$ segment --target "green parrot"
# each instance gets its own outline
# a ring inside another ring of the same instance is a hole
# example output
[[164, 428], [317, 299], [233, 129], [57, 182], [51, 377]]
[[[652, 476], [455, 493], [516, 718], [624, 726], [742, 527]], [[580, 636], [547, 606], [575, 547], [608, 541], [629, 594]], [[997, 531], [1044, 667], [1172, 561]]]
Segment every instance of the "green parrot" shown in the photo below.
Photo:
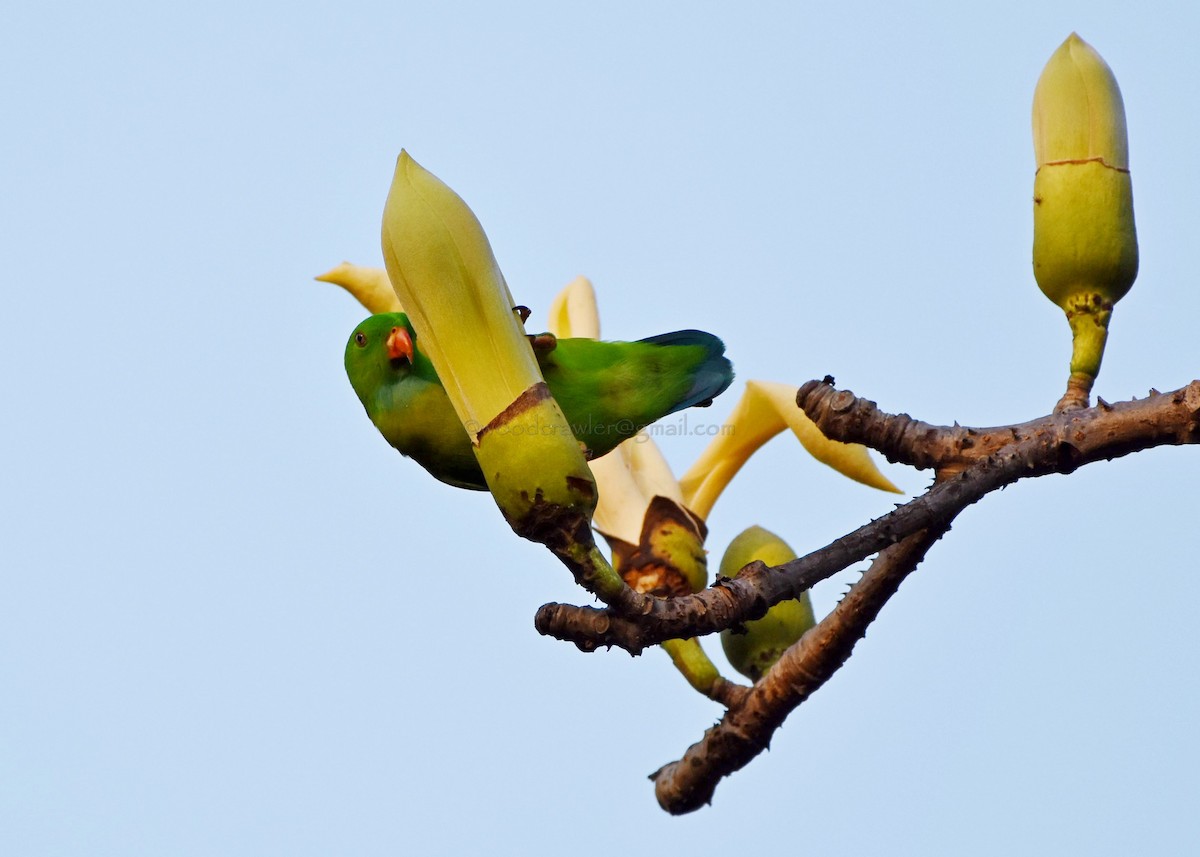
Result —
[[[557, 339], [548, 333], [529, 337], [544, 378], [577, 438], [585, 444], [589, 458], [600, 457], [653, 421], [687, 407], [707, 405], [733, 382], [733, 368], [718, 337], [700, 331], [684, 330], [633, 342], [607, 342], [578, 338]], [[428, 357], [417, 346], [417, 336], [404, 312], [372, 315], [357, 327], [346, 345], [345, 360], [346, 373], [368, 416], [387, 441], [402, 454], [412, 458], [436, 478], [457, 487], [479, 490], [488, 489], [466, 433]]]

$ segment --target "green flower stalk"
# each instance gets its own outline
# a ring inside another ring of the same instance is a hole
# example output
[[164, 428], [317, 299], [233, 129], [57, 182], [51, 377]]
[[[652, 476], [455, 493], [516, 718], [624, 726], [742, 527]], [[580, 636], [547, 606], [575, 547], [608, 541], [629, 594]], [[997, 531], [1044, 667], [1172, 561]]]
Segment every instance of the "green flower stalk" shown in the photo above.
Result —
[[462, 424], [467, 428], [488, 488], [516, 533], [597, 568], [599, 590], [612, 595], [624, 585], [601, 557], [588, 529], [598, 493], [583, 452], [559, 406], [549, 392], [483, 228], [469, 208], [457, 194], [402, 151], [383, 215], [382, 244], [388, 277]]
[[1035, 178], [1033, 268], [1040, 290], [1066, 313], [1074, 339], [1068, 387], [1056, 411], [1086, 407], [1103, 355], [1113, 305], [1128, 292], [1138, 273], [1138, 253], [1129, 167], [1126, 120], [1119, 86], [1110, 68], [1091, 46], [1072, 33], [1049, 59], [1036, 86], [1032, 113], [1033, 135], [1037, 171]]
[[[608, 455], [588, 462], [601, 491], [592, 526], [605, 537], [612, 551], [613, 567], [633, 590], [662, 597], [679, 596], [702, 590], [708, 581], [707, 554], [703, 546], [707, 531], [703, 521], [684, 506], [681, 489], [661, 451], [647, 433], [643, 432], [623, 442]], [[559, 337], [600, 338], [600, 322], [595, 292], [591, 282], [581, 276], [572, 281], [552, 302], [549, 317], [549, 332]], [[696, 638], [666, 640], [661, 645], [676, 667], [694, 689], [713, 698], [724, 681]]]
[[[746, 622], [744, 634], [728, 630], [720, 632], [722, 646], [731, 665], [753, 681], [758, 681], [775, 662], [816, 623], [808, 592], [803, 592], [800, 598], [780, 602], [770, 608], [763, 618]], [[719, 574], [723, 577], [736, 577], [738, 572], [749, 563], [759, 560], [772, 567], [796, 558], [796, 554], [780, 537], [761, 527], [755, 526], [745, 530], [732, 541], [722, 559]]]

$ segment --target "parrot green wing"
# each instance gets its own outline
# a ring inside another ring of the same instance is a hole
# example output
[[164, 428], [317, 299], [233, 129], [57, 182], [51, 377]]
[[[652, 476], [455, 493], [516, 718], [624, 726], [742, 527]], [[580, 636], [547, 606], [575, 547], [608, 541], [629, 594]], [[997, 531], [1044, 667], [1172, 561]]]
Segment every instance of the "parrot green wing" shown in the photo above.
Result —
[[687, 407], [707, 404], [731, 384], [734, 372], [720, 339], [703, 331], [685, 330], [633, 342], [605, 342], [587, 339], [560, 339], [552, 350], [540, 350], [537, 354], [543, 375], [577, 437], [586, 444], [594, 458], [603, 455], [647, 425]]

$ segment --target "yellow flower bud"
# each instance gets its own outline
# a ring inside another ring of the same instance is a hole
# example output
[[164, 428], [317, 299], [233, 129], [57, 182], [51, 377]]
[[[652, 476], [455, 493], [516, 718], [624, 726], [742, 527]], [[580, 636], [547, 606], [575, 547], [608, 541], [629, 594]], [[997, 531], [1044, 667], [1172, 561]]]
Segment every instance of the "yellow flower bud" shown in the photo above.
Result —
[[1111, 168], [1128, 170], [1129, 164], [1125, 113], [1119, 86], [1110, 68], [1096, 50], [1073, 32], [1053, 54], [1044, 68], [1035, 89], [1032, 120], [1035, 155], [1038, 166], [1077, 161], [1099, 160]]
[[[475, 453], [490, 491], [512, 527], [520, 535], [561, 550], [596, 554], [588, 527], [596, 499], [596, 487], [579, 444], [544, 381], [483, 228], [471, 210], [456, 193], [402, 152], [383, 214], [382, 243], [388, 277], [458, 415], [472, 437]], [[599, 586], [610, 594], [624, 585], [611, 569], [606, 569]]]
[[382, 242], [387, 274], [420, 339], [421, 347], [433, 363], [461, 420], [475, 435], [526, 391], [543, 380], [521, 325], [513, 310], [515, 305], [482, 227], [464, 200], [402, 150], [383, 215]]
[[1032, 115], [1034, 148], [1038, 168], [1035, 179], [1033, 268], [1040, 289], [1067, 314], [1073, 333], [1072, 379], [1060, 409], [1085, 405], [1101, 361], [1113, 304], [1129, 291], [1138, 271], [1138, 251], [1134, 218], [1125, 113], [1119, 86], [1110, 68], [1091, 46], [1072, 33], [1047, 62], [1035, 90]]

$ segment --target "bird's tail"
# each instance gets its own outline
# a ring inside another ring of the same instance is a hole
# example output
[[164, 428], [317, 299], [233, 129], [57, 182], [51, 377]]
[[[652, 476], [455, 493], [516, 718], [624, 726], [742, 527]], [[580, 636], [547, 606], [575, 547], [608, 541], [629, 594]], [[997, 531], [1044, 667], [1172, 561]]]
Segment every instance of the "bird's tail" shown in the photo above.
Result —
[[689, 329], [649, 337], [639, 342], [665, 347], [684, 346], [703, 349], [698, 362], [691, 370], [693, 384], [679, 403], [668, 414], [690, 407], [711, 405], [713, 399], [729, 387], [734, 377], [733, 366], [724, 353], [725, 349], [724, 343], [717, 337], [707, 332]]

